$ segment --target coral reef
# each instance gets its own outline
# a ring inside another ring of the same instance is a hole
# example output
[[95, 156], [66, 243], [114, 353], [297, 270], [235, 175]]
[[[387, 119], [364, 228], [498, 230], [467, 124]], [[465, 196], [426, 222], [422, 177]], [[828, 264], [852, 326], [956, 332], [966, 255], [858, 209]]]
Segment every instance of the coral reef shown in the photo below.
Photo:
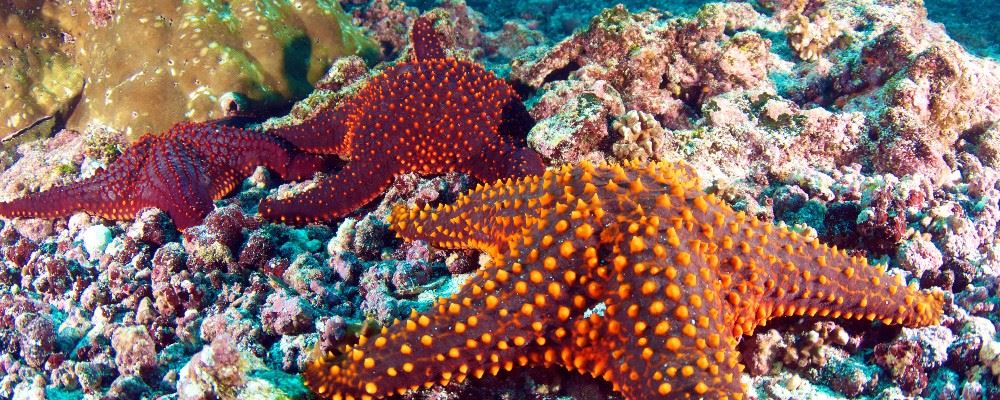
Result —
[[[748, 3], [705, 6], [693, 19], [675, 19], [663, 24], [655, 12], [631, 13], [621, 6], [606, 10], [592, 20], [586, 29], [558, 43], [537, 59], [518, 58], [513, 63], [511, 78], [534, 88], [542, 87], [546, 82], [562, 80], [566, 76], [584, 81], [584, 87], [605, 81], [618, 92], [626, 109], [646, 112], [655, 116], [668, 128], [689, 127], [687, 119], [697, 113], [706, 99], [735, 88], [750, 88], [766, 84], [766, 72], [769, 65], [768, 41], [754, 32], [746, 31], [730, 37], [726, 30], [744, 30], [755, 23], [759, 16]], [[620, 111], [609, 116], [614, 117], [624, 113]]]
[[616, 118], [612, 123], [611, 127], [622, 138], [612, 146], [612, 154], [618, 159], [623, 159], [644, 161], [655, 160], [668, 152], [663, 148], [668, 142], [667, 133], [653, 115], [641, 111], [632, 110]]
[[[594, 1], [514, 0], [422, 1], [349, 0], [341, 3], [357, 27], [380, 43], [384, 59], [399, 59], [370, 69], [370, 58], [332, 56], [302, 69], [315, 90], [285, 115], [246, 127], [244, 116], [270, 116], [269, 101], [309, 91], [280, 74], [266, 76], [260, 90], [194, 96], [228, 125], [270, 130], [299, 125], [352, 99], [381, 72], [413, 62], [407, 34], [424, 13], [447, 48], [443, 55], [479, 64], [507, 83], [531, 117], [498, 131], [514, 144], [541, 152], [550, 169], [561, 163], [682, 160], [697, 172], [703, 189], [735, 208], [807, 243], [817, 239], [887, 266], [885, 280], [944, 291], [941, 323], [915, 329], [802, 315], [779, 318], [743, 337], [736, 349], [747, 369], [736, 376], [750, 399], [988, 399], [1000, 397], [997, 350], [1000, 198], [1000, 127], [997, 62], [968, 54], [974, 40], [980, 55], [997, 46], [986, 32], [975, 38], [952, 27], [969, 28], [997, 13], [994, 6], [963, 17], [951, 0], [924, 2], [904, 0], [762, 0], [701, 6], [697, 1], [626, 0], [624, 9]], [[393, 208], [464, 207], [456, 201], [478, 181], [458, 171], [440, 175], [398, 174], [374, 201], [330, 223], [293, 226], [263, 222], [255, 216], [260, 199], [287, 196], [315, 184], [282, 185], [262, 167], [234, 179], [233, 195], [217, 200], [204, 220], [179, 233], [168, 212], [147, 208], [116, 222], [78, 213], [65, 218], [0, 220], [0, 398], [178, 398], [182, 397], [313, 398], [301, 377], [311, 361], [367, 339], [368, 347], [393, 320], [437, 313], [439, 297], [450, 303], [477, 271], [518, 261], [421, 241], [399, 241], [387, 220]], [[103, 127], [90, 117], [48, 136], [83, 106], [86, 73], [76, 54], [98, 34], [110, 35], [137, 20], [121, 19], [125, 2], [96, 0], [81, 2], [16, 1], [3, 9], [0, 70], [5, 95], [0, 111], [34, 127], [0, 140], [0, 191], [5, 199], [93, 177], [129, 148], [122, 126]], [[622, 398], [615, 386], [600, 378], [545, 366], [544, 354], [525, 353], [538, 368], [516, 368], [518, 358], [489, 374], [407, 392], [407, 399], [511, 398], [570, 399]], [[215, 31], [224, 3], [185, 2], [185, 7], [206, 9], [207, 19], [189, 22], [207, 34], [244, 38], [256, 31]], [[188, 98], [169, 89], [107, 105], [109, 112], [126, 114], [130, 103], [186, 104]], [[278, 2], [272, 8], [292, 11], [263, 17], [268, 30], [299, 15], [294, 3]], [[602, 304], [588, 309], [588, 320], [609, 321], [628, 311]], [[137, 32], [177, 32], [182, 21], [154, 19]], [[347, 29], [340, 13], [325, 16], [317, 37]], [[796, 15], [808, 18], [808, 36], [788, 35]], [[173, 75], [193, 76], [192, 62], [174, 58]], [[637, 336], [634, 323], [604, 337]], [[474, 351], [457, 342], [460, 358], [485, 348], [479, 337]], [[289, 40], [274, 28], [264, 47]], [[476, 314], [479, 327], [494, 323], [484, 309]], [[174, 54], [196, 51], [171, 42]], [[311, 45], [313, 51], [341, 39]], [[524, 314], [512, 306], [507, 317]], [[242, 18], [234, 5], [231, 20]]]
[[0, 138], [4, 143], [11, 139], [6, 136], [12, 131], [26, 128], [45, 117], [67, 112], [73, 99], [79, 95], [84, 86], [84, 74], [74, 60], [74, 37], [65, 33], [58, 22], [42, 17], [56, 9], [53, 3], [44, 9], [35, 6], [17, 7], [12, 5], [0, 8], [0, 27], [3, 32], [0, 36], [0, 78], [3, 89], [3, 99], [0, 103]]

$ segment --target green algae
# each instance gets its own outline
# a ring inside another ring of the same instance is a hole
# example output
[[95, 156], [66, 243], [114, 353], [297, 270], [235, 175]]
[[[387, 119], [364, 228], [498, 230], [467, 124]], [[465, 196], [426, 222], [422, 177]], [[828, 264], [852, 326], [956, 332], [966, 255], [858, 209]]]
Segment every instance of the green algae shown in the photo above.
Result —
[[[376, 45], [355, 27], [336, 1], [296, 2], [289, 1], [217, 0], [177, 0], [162, 2], [115, 2], [108, 11], [109, 17], [99, 19], [88, 12], [86, 1], [73, 0], [57, 5], [51, 1], [39, 1], [21, 11], [0, 11], [6, 33], [0, 43], [0, 57], [4, 60], [0, 67], [0, 84], [9, 92], [0, 111], [0, 121], [4, 130], [18, 130], [44, 115], [62, 115], [68, 128], [79, 129], [92, 122], [124, 131], [131, 140], [147, 132], [161, 132], [180, 120], [203, 121], [226, 117], [226, 111], [219, 102], [227, 93], [239, 93], [253, 105], [264, 108], [306, 96], [335, 59], [351, 54], [373, 59], [377, 53]], [[74, 98], [80, 101], [71, 108]]]
[[79, 172], [79, 168], [76, 164], [70, 163], [66, 163], [64, 164], [60, 164], [56, 169], [57, 174], [62, 175], [68, 175], [75, 176]]

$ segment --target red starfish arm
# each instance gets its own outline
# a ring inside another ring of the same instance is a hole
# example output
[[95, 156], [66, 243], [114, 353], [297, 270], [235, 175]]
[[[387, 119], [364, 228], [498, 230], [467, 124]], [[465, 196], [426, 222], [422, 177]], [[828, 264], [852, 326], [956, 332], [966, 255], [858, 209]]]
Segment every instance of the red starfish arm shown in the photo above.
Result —
[[433, 22], [429, 16], [424, 16], [415, 20], [411, 29], [411, 42], [413, 46], [414, 56], [417, 60], [436, 59], [446, 58], [442, 35], [434, 29]]
[[45, 191], [26, 195], [13, 201], [0, 203], [0, 215], [9, 218], [55, 218], [67, 216], [73, 213], [82, 211], [110, 219], [131, 218], [141, 207], [133, 199], [114, 193], [105, 191], [106, 183], [111, 180], [96, 177]]
[[342, 103], [337, 105], [334, 109], [323, 111], [300, 124], [285, 126], [268, 130], [267, 134], [284, 139], [297, 149], [310, 153], [348, 155], [350, 143], [347, 127], [344, 123], [346, 111], [351, 109], [353, 100], [346, 100]]
[[114, 162], [105, 169], [98, 172], [92, 177], [63, 186], [36, 193], [32, 193], [9, 202], [0, 202], [0, 215], [9, 218], [54, 218], [66, 216], [79, 211], [83, 211], [111, 219], [131, 218], [142, 206], [127, 189], [139, 174], [141, 168], [159, 139], [155, 138], [144, 138], [129, 148]]
[[312, 178], [316, 172], [325, 170], [329, 164], [326, 157], [318, 155], [290, 151], [288, 155], [289, 159], [285, 165], [284, 170], [274, 168], [284, 180], [295, 181]]
[[205, 163], [204, 174], [211, 178], [213, 189], [213, 198], [219, 198], [230, 192], [243, 177], [250, 174], [256, 166], [263, 166], [277, 173], [285, 180], [297, 180], [307, 178], [324, 166], [320, 156], [304, 154], [296, 150], [284, 139], [267, 134], [224, 125], [180, 123], [171, 128], [167, 135], [172, 140], [177, 141], [195, 153], [193, 157]]
[[473, 177], [484, 182], [491, 182], [508, 177], [520, 177], [542, 174], [545, 170], [544, 163], [540, 155], [530, 148], [517, 148], [498, 137], [497, 144], [481, 146], [482, 153], [471, 157], [464, 162], [463, 169], [468, 171]]
[[376, 165], [363, 161], [352, 161], [332, 176], [321, 180], [305, 192], [292, 198], [279, 200], [268, 198], [261, 200], [258, 210], [263, 218], [288, 223], [307, 223], [340, 217], [366, 204], [380, 195], [392, 183], [394, 169], [385, 165]]

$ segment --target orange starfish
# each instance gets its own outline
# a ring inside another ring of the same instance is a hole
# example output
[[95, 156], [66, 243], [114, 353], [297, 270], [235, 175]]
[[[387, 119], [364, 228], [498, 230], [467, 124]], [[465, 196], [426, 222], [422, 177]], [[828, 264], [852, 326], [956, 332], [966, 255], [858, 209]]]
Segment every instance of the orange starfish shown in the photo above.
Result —
[[917, 290], [858, 257], [744, 215], [701, 191], [692, 170], [661, 164], [592, 167], [585, 165], [479, 188], [436, 210], [396, 207], [389, 225], [407, 240], [424, 240], [444, 248], [477, 248], [493, 258], [452, 297], [440, 300], [426, 316], [413, 312], [409, 318], [343, 349], [342, 354], [318, 358], [306, 369], [306, 384], [323, 397], [337, 399], [372, 399], [528, 364], [557, 365], [607, 380], [628, 399], [743, 399], [745, 390], [739, 380], [737, 340], [773, 318], [792, 315], [874, 320], [914, 327], [937, 323], [942, 313], [943, 293]]

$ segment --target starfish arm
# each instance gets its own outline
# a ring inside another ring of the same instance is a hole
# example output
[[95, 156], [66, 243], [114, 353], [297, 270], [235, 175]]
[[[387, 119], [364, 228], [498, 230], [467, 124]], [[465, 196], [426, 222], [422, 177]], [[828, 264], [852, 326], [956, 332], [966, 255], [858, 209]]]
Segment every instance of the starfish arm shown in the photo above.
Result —
[[324, 156], [314, 154], [302, 153], [294, 151], [290, 151], [288, 155], [288, 161], [285, 165], [284, 170], [276, 169], [282, 179], [290, 181], [296, 181], [311, 178], [318, 171], [322, 171], [328, 168], [330, 164], [329, 159]]
[[320, 155], [307, 153], [295, 149], [282, 139], [250, 131], [238, 132], [233, 142], [239, 144], [238, 148], [228, 150], [239, 156], [230, 164], [239, 167], [235, 175], [228, 177], [238, 182], [245, 176], [251, 174], [255, 166], [262, 166], [277, 173], [283, 180], [292, 181], [307, 179], [311, 177], [318, 171], [325, 169], [327, 164], [324, 157]]
[[[189, 156], [182, 158], [187, 162], [197, 162], [201, 164], [198, 169], [208, 187], [210, 199], [220, 199], [235, 189], [241, 178], [250, 172], [243, 171], [254, 167], [236, 164], [244, 151], [238, 139], [242, 139], [238, 133], [241, 129], [227, 126], [183, 123], [174, 126], [168, 132], [167, 139], [161, 148], [169, 153], [153, 156], [158, 163], [162, 164], [182, 152]], [[153, 175], [146, 175], [156, 182], [161, 182], [160, 177]], [[186, 191], [184, 187], [171, 187], [167, 189]], [[160, 175], [172, 172], [161, 170]]]
[[322, 157], [316, 155], [304, 154], [296, 150], [284, 139], [267, 134], [226, 125], [208, 124], [180, 123], [171, 128], [164, 137], [179, 143], [194, 152], [193, 158], [205, 163], [204, 174], [209, 177], [213, 185], [213, 198], [219, 198], [229, 193], [244, 176], [248, 175], [258, 166], [263, 166], [277, 173], [285, 180], [296, 180], [306, 178], [323, 167]]
[[425, 315], [412, 314], [410, 318], [386, 328], [378, 336], [362, 339], [358, 345], [346, 348], [341, 356], [327, 356], [313, 362], [305, 372], [305, 383], [324, 398], [362, 399], [366, 396], [390, 395], [440, 383], [445, 385], [452, 380], [461, 382], [468, 376], [479, 377], [488, 372], [492, 374], [526, 364], [529, 360], [526, 350], [531, 345], [545, 342], [548, 329], [547, 316], [555, 313], [555, 299], [542, 295], [543, 304], [536, 302], [540, 287], [529, 280], [527, 269], [522, 267], [522, 274], [512, 273], [512, 269], [489, 266], [481, 270], [463, 286], [457, 295], [449, 299], [442, 299]]
[[496, 142], [482, 148], [482, 154], [469, 158], [463, 166], [473, 177], [484, 182], [491, 182], [508, 177], [518, 177], [538, 175], [544, 172], [545, 166], [541, 156], [535, 151], [529, 148], [517, 148], [499, 138]]
[[625, 243], [611, 259], [612, 276], [628, 275], [628, 279], [607, 279], [607, 292], [616, 300], [606, 307], [604, 329], [599, 329], [598, 342], [590, 344], [590, 351], [607, 356], [595, 364], [602, 369], [587, 371], [595, 375], [603, 373], [627, 399], [689, 399], [740, 399], [745, 390], [739, 380], [742, 369], [730, 320], [721, 296], [722, 284], [714, 273], [709, 259], [666, 256], [669, 252], [665, 246], [640, 244], [652, 238], [669, 236], [667, 224], [657, 226], [637, 219], [622, 221], [618, 228], [621, 242]]
[[316, 185], [305, 192], [292, 198], [279, 200], [270, 198], [263, 199], [257, 209], [265, 219], [298, 224], [337, 218], [365, 205], [380, 195], [392, 183], [393, 175], [382, 165], [375, 165], [362, 161], [353, 161], [335, 174], [316, 183]]
[[424, 16], [415, 20], [411, 29], [411, 42], [413, 46], [415, 60], [437, 59], [446, 58], [442, 35], [434, 29], [433, 22], [429, 16]]
[[[920, 290], [904, 283], [901, 276], [887, 276], [884, 265], [870, 265], [864, 256], [849, 256], [845, 250], [823, 244], [816, 240], [806, 240], [784, 227], [779, 228], [737, 215], [743, 221], [740, 232], [733, 235], [734, 249], [722, 256], [725, 265], [734, 273], [747, 278], [746, 285], [757, 285], [759, 289], [748, 294], [745, 303], [739, 296], [732, 296], [732, 303], [743, 311], [741, 325], [752, 322], [761, 323], [771, 318], [789, 315], [827, 316], [881, 321], [887, 324], [901, 324], [911, 327], [924, 326], [939, 321], [944, 300], [943, 293], [939, 291]], [[740, 271], [733, 270], [733, 265], [741, 265], [745, 268]]]
[[388, 219], [389, 223], [399, 236], [411, 240], [423, 240], [438, 248], [469, 248], [484, 251], [497, 260], [510, 249], [512, 244], [508, 243], [513, 236], [520, 234], [538, 219], [537, 212], [531, 208], [540, 201], [553, 202], [551, 197], [540, 200], [544, 195], [540, 182], [552, 179], [552, 173], [548, 172], [543, 177], [531, 176], [514, 180], [497, 181], [486, 186], [480, 185], [473, 191], [459, 196], [453, 204], [440, 204], [433, 211], [426, 203], [422, 209], [413, 209], [400, 205], [394, 208]]
[[0, 216], [11, 218], [55, 218], [69, 215], [75, 212], [82, 211], [112, 219], [131, 218], [142, 206], [128, 188], [135, 179], [159, 138], [145, 138], [132, 146], [107, 168], [99, 171], [92, 177], [63, 186], [36, 193], [32, 193], [9, 202], [0, 203]]
[[688, 196], [674, 211], [678, 225], [675, 231], [680, 242], [717, 243], [722, 245], [699, 247], [692, 254], [699, 259], [710, 259], [717, 267], [723, 280], [736, 283], [721, 294], [730, 306], [735, 308], [734, 332], [736, 336], [752, 333], [755, 327], [772, 318], [789, 315], [828, 316], [882, 321], [887, 324], [901, 324], [912, 327], [929, 325], [940, 319], [944, 299], [941, 291], [920, 291], [914, 286], [907, 286], [898, 275], [894, 277], [887, 276], [883, 266], [871, 266], [864, 256], [849, 256], [846, 251], [822, 244], [817, 240], [807, 240], [784, 227], [780, 228], [734, 211], [714, 196], [697, 193]]
[[311, 153], [322, 154], [328, 154], [349, 155], [350, 138], [349, 131], [345, 123], [346, 112], [354, 107], [350, 98], [345, 100], [332, 109], [321, 112], [301, 124], [285, 126], [268, 130], [267, 134], [283, 139], [299, 150]]
[[41, 192], [29, 194], [9, 202], [0, 203], [0, 215], [9, 218], [55, 218], [67, 216], [80, 211], [111, 219], [129, 218], [140, 209], [130, 197], [122, 197], [117, 193], [105, 191], [105, 182], [109, 180], [98, 176], [93, 178], [73, 183]]

